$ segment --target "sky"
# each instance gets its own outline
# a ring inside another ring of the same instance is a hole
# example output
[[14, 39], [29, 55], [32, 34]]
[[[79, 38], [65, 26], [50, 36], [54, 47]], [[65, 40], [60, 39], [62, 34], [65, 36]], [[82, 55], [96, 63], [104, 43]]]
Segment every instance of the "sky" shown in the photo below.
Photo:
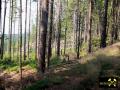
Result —
[[[32, 1], [31, 7], [32, 5], [31, 10], [31, 27], [34, 23], [35, 24], [36, 17], [37, 11], [37, 2], [33, 2], [33, 0]], [[5, 34], [8, 34], [9, 32], [9, 16], [10, 4], [8, 0], [6, 1], [8, 1], [7, 6], [6, 18], [5, 29]], [[23, 10], [22, 15], [22, 26], [23, 32], [24, 34], [25, 26], [25, 10], [26, 0], [22, 0], [22, 12]], [[28, 10], [26, 11], [28, 11], [27, 20], [27, 31], [28, 33], [29, 25], [29, 14], [30, 4], [30, 0], [28, 0], [28, 8], [27, 6]], [[4, 1], [6, 0], [2, 0], [2, 27], [3, 29], [3, 24], [4, 14], [4, 10], [5, 2]], [[11, 30], [15, 31], [15, 32], [16, 35], [18, 32], [18, 25], [19, 21], [18, 23], [18, 18], [17, 18], [15, 23], [15, 30], [14, 29], [14, 28]], [[20, 0], [17, 0], [17, 4], [18, 8], [19, 6], [20, 5], [18, 1]], [[14, 21], [13, 23], [13, 27], [14, 27]]]

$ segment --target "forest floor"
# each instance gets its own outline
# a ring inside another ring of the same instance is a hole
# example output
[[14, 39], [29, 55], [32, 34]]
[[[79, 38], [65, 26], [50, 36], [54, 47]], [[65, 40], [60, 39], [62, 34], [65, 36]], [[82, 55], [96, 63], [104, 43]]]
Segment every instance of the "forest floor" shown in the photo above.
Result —
[[[23, 86], [26, 87], [22, 90], [120, 90], [120, 42], [103, 49], [99, 49], [99, 50], [88, 55], [80, 59], [73, 59], [61, 65], [52, 67], [50, 70], [45, 73], [44, 78], [42, 77], [38, 79], [37, 76], [37, 71], [33, 69], [30, 69], [26, 67], [23, 68]], [[17, 72], [5, 73], [1, 71], [3, 73], [0, 73], [0, 84], [5, 85], [6, 89], [7, 90], [19, 90], [20, 77], [19, 72]], [[103, 77], [101, 76], [113, 77], [113, 76], [118, 78], [118, 88], [99, 88], [99, 77]]]

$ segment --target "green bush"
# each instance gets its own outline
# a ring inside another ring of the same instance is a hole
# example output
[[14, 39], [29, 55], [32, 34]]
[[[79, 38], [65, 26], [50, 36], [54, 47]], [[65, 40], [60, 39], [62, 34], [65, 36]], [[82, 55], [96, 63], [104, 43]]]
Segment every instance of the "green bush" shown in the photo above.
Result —
[[62, 63], [62, 59], [61, 61], [60, 57], [55, 56], [53, 57], [52, 57], [50, 61], [50, 65], [58, 65]]
[[17, 61], [13, 61], [6, 57], [5, 59], [4, 57], [4, 59], [0, 61], [0, 68], [3, 69], [8, 69], [18, 65]]
[[94, 38], [93, 40], [92, 38], [92, 43], [93, 51], [96, 51], [100, 46], [100, 38]]
[[62, 77], [58, 76], [53, 76], [51, 77], [47, 77], [39, 81], [38, 81], [32, 85], [25, 88], [23, 89], [26, 90], [42, 90], [51, 86], [61, 84], [65, 81], [64, 80]]
[[36, 60], [32, 59], [27, 60], [23, 61], [22, 66], [27, 66], [27, 65], [34, 69], [35, 67], [36, 69], [36, 62], [37, 64]]

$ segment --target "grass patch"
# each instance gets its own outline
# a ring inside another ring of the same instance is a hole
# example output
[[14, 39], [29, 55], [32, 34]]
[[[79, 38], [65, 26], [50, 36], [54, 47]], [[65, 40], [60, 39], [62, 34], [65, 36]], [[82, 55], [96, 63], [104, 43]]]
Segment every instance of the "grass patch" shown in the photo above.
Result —
[[0, 68], [5, 70], [13, 67], [18, 66], [18, 65], [16, 61], [12, 61], [8, 59], [3, 59], [5, 60], [1, 60], [0, 63]]
[[50, 62], [51, 67], [53, 65], [58, 65], [62, 63], [62, 59], [61, 61], [60, 57], [55, 56], [54, 58], [53, 56]]
[[5, 70], [7, 72], [11, 72], [16, 71], [14, 72], [19, 72], [19, 66], [13, 66], [15, 67], [10, 67]]
[[36, 63], [37, 63], [34, 59], [31, 59], [23, 61], [22, 65], [24, 66], [28, 66], [27, 65], [34, 69], [35, 67], [36, 69]]
[[[5, 58], [2, 60], [0, 60], [0, 69], [2, 69], [8, 72], [10, 72], [14, 71], [18, 72], [19, 68], [19, 61], [15, 60], [10, 60], [9, 58]], [[22, 62], [22, 66], [24, 67], [27, 66], [31, 68], [31, 69], [35, 69], [36, 67], [36, 61], [32, 59], [28, 60], [26, 60]]]
[[64, 79], [62, 77], [58, 76], [49, 76], [51, 77], [47, 77], [42, 80], [38, 81], [32, 85], [25, 88], [22, 90], [42, 90], [50, 87], [51, 86], [62, 84], [64, 81]]

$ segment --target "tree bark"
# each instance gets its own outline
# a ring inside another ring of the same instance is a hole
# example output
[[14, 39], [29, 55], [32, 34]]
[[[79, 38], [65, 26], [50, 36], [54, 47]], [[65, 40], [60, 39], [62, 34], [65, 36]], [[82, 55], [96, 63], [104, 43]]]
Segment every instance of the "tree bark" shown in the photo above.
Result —
[[2, 41], [2, 26], [1, 17], [2, 11], [1, 13], [2, 9], [2, 0], [0, 0], [0, 59], [1, 57], [1, 53], [2, 49], [1, 45]]
[[61, 34], [61, 1], [59, 0], [59, 5], [60, 3], [59, 8], [59, 20], [58, 25], [57, 38], [57, 55], [59, 58], [60, 54], [60, 46]]
[[88, 21], [88, 53], [91, 53], [92, 49], [91, 51], [92, 41], [92, 34], [91, 30], [92, 24], [92, 8], [93, 10], [92, 5], [92, 0], [89, 0], [89, 8]]
[[80, 15], [79, 13], [78, 20], [78, 35], [77, 39], [78, 37], [77, 49], [77, 59], [81, 58], [80, 57], [80, 36], [81, 38], [80, 33], [80, 25], [81, 27], [80, 22], [81, 24], [80, 19]]
[[28, 58], [29, 60], [29, 56], [30, 52], [29, 54], [30, 50], [30, 36], [31, 24], [31, 2], [33, 1], [30, 0], [30, 4], [29, 15], [29, 26], [28, 39]]
[[12, 57], [11, 58], [12, 54], [12, 47], [11, 49], [12, 45], [12, 31], [13, 27], [12, 29], [13, 21], [12, 22], [13, 18], [13, 0], [10, 0], [10, 23], [9, 36], [9, 58], [11, 61]]
[[118, 24], [119, 18], [117, 17], [119, 17], [118, 13], [119, 13], [118, 9], [119, 11], [120, 2], [117, 0], [113, 0], [113, 5], [114, 3], [113, 7], [114, 5], [114, 14], [115, 12], [114, 19], [115, 17], [114, 27], [115, 31], [114, 36], [114, 40], [118, 40], [118, 39], [119, 31], [118, 33], [119, 29], [118, 26], [119, 28], [119, 22]]
[[[82, 23], [80, 22], [81, 14], [79, 10], [79, 3], [81, 2], [79, 0], [77, 0], [77, 26], [76, 29], [77, 29], [76, 35], [77, 34], [77, 37], [76, 37], [77, 38], [77, 59], [79, 59], [79, 54], [80, 54], [80, 23]], [[77, 32], [79, 32], [77, 33]]]
[[51, 4], [50, 15], [50, 25], [49, 29], [50, 28], [49, 33], [48, 37], [49, 35], [48, 40], [48, 60], [47, 64], [48, 66], [47, 67], [49, 68], [50, 59], [52, 54], [52, 49], [51, 44], [52, 38], [53, 26], [53, 10], [54, 0], [51, 0]]
[[66, 53], [66, 47], [67, 35], [68, 24], [67, 21], [67, 12], [68, 4], [68, 0], [67, 0], [67, 4], [66, 13], [66, 22], [65, 33], [64, 46], [64, 56]]
[[107, 33], [106, 29], [107, 27], [107, 18], [108, 4], [108, 0], [104, 0], [104, 13], [102, 22], [101, 33], [101, 41], [100, 46], [101, 48], [105, 48], [106, 47]]
[[112, 24], [111, 37], [111, 44], [115, 43], [114, 42], [114, 38], [115, 28], [115, 0], [113, 0], [112, 5]]
[[38, 6], [39, 2], [38, 0], [37, 3], [37, 9], [36, 22], [36, 31], [35, 38], [36, 36], [35, 47], [35, 60], [39, 59], [37, 57], [38, 44], [38, 23], [39, 25], [38, 20], [39, 19], [38, 16], [39, 12], [38, 14], [39, 8]]
[[27, 1], [29, 0], [26, 0], [26, 4], [25, 11], [26, 9], [25, 16], [25, 26], [24, 39], [24, 60], [26, 60], [26, 35], [27, 23]]
[[44, 73], [45, 71], [45, 64], [46, 66], [45, 62], [45, 58], [46, 44], [46, 37], [47, 33], [48, 19], [48, 14], [49, 0], [45, 0], [41, 2], [42, 4], [41, 8], [42, 10], [41, 26], [40, 41], [39, 39], [40, 44], [39, 47], [38, 60], [38, 73], [41, 74], [39, 73]]
[[4, 41], [5, 29], [5, 24], [6, 20], [5, 22], [6, 18], [6, 14], [7, 4], [6, 0], [5, 1], [4, 14], [3, 29], [2, 36], [1, 48], [2, 46], [1, 51], [1, 59], [3, 59], [4, 51]]
[[22, 90], [23, 87], [22, 82], [22, 0], [20, 0], [20, 56], [19, 60], [20, 68], [20, 86], [21, 90]]

